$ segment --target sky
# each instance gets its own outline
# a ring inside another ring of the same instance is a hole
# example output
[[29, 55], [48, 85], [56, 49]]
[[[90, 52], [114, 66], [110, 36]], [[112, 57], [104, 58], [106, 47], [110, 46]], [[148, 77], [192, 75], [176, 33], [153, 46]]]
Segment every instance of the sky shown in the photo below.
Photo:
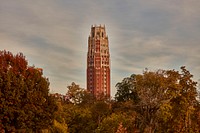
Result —
[[0, 0], [0, 50], [6, 50], [15, 54], [22, 52], [26, 57], [30, 66], [38, 67], [43, 69], [44, 76], [48, 78], [50, 82], [50, 92], [55, 93], [57, 92], [63, 94], [67, 93], [67, 87], [73, 82], [80, 85], [81, 88], [86, 88], [86, 62], [88, 42], [88, 38], [91, 29], [91, 25], [105, 25], [107, 34], [109, 38], [109, 42], [111, 59], [111, 92], [113, 97], [116, 92], [115, 83], [122, 81], [123, 78], [128, 77], [132, 74], [142, 74], [145, 68], [154, 71], [160, 69], [169, 70], [174, 69], [180, 71], [180, 66], [185, 66], [194, 76], [196, 82], [200, 77], [200, 43], [200, 0], [33, 0]]

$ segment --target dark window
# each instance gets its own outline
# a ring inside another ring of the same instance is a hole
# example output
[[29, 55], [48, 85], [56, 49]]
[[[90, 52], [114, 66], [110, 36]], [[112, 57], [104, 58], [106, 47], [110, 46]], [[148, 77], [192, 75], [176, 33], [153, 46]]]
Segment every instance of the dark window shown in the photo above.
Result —
[[97, 32], [97, 36], [100, 36], [100, 32]]
[[94, 37], [94, 32], [92, 32], [92, 37]]

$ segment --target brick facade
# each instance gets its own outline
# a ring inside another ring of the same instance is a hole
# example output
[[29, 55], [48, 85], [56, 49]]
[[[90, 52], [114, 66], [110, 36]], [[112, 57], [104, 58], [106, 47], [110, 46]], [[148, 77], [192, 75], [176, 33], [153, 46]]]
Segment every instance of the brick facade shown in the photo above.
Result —
[[106, 34], [105, 26], [93, 26], [92, 24], [91, 28], [91, 32], [88, 38], [88, 44], [87, 63], [87, 90], [92, 93], [95, 97], [98, 97], [100, 95], [102, 95], [110, 97], [110, 61], [109, 46], [108, 37]]

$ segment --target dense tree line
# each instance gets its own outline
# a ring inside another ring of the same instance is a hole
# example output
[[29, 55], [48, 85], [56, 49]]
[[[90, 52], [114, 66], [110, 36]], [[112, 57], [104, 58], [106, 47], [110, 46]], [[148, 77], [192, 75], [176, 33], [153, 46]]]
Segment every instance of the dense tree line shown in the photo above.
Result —
[[158, 70], [154, 72], [146, 70], [141, 74], [136, 75], [134, 74], [124, 79], [116, 85], [117, 91], [114, 101], [102, 96], [102, 98], [96, 99], [84, 90], [74, 83], [68, 87], [67, 95], [69, 95], [69, 101], [65, 102], [61, 102], [63, 109], [58, 115], [63, 115], [59, 118], [63, 118], [64, 124], [67, 124], [68, 132], [77, 133], [75, 132], [86, 133], [90, 132], [103, 133], [116, 133], [120, 132], [125, 133], [170, 133], [195, 133], [200, 132], [200, 105], [197, 96], [198, 96], [197, 83], [192, 80], [193, 77], [185, 67], [181, 67], [181, 71], [169, 70]]
[[[116, 94], [116, 98], [117, 102], [121, 102], [124, 103], [128, 101], [131, 101], [133, 109], [136, 113], [137, 123], [136, 127], [142, 132], [179, 132], [183, 133], [190, 132], [199, 132], [200, 130], [199, 122], [200, 118], [200, 114], [199, 109], [200, 109], [199, 102], [196, 98], [197, 98], [198, 92], [196, 87], [197, 83], [192, 80], [192, 76], [188, 70], [187, 71], [185, 67], [181, 67], [181, 72], [173, 70], [159, 70], [155, 72], [146, 71], [141, 75], [133, 75], [130, 77], [126, 78], [121, 82], [116, 85], [118, 90]], [[135, 95], [130, 95], [132, 93]], [[126, 86], [130, 86], [127, 88]]]
[[146, 70], [141, 74], [133, 74], [129, 77], [124, 78], [122, 81], [116, 84], [117, 93], [115, 95], [114, 99], [110, 99], [102, 95], [97, 99], [74, 82], [67, 87], [66, 97], [57, 97], [49, 94], [49, 80], [43, 76], [41, 71], [34, 67], [30, 67], [22, 54], [13, 55], [11, 52], [1, 51], [0, 54], [0, 132], [3, 131], [9, 132], [13, 131], [24, 132], [37, 132], [46, 128], [48, 132], [59, 133], [88, 133], [92, 132], [99, 133], [195, 133], [200, 132], [200, 112], [199, 95], [197, 87], [197, 82], [193, 81], [193, 77], [185, 67], [181, 67], [180, 71], [170, 70], [162, 70], [152, 71]]

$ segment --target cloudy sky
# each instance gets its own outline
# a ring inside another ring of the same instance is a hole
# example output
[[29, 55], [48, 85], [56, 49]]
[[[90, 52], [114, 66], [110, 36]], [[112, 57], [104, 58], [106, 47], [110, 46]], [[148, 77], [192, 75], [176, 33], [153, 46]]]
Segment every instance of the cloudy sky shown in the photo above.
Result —
[[15, 54], [21, 51], [26, 57], [30, 66], [34, 65], [44, 69], [44, 75], [49, 78], [51, 85], [50, 84], [51, 92], [57, 92], [65, 94], [67, 90], [67, 86], [74, 82], [80, 85], [81, 87], [86, 88], [86, 65], [87, 43], [88, 36], [90, 32], [91, 25], [96, 24], [105, 24], [107, 33], [109, 37], [111, 58], [111, 75], [112, 95], [116, 93], [115, 84], [120, 81], [125, 77], [129, 76], [134, 73], [139, 75], [146, 67], [150, 70], [165, 69], [173, 69], [180, 70], [179, 68], [184, 65], [194, 76], [195, 81], [200, 79], [200, 0], [0, 0], [0, 50], [8, 50]]

